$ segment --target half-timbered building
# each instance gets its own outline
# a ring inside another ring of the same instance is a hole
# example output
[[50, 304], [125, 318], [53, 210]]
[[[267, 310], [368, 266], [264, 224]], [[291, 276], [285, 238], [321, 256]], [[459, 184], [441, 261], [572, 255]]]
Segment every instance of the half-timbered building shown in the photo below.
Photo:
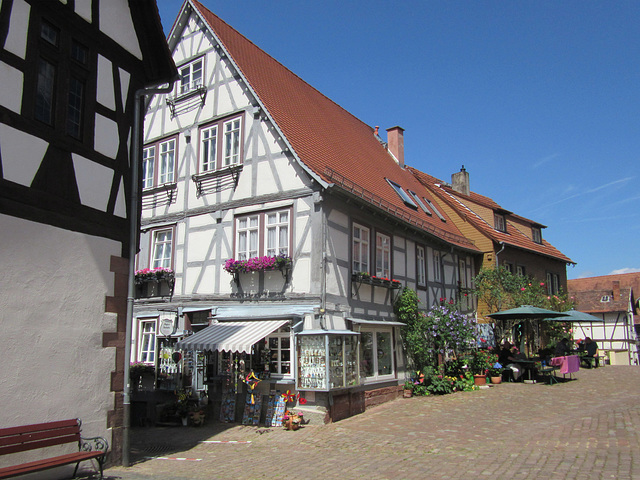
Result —
[[[390, 127], [386, 138], [313, 88], [196, 1], [187, 0], [167, 39], [181, 78], [171, 94], [154, 96], [145, 119], [141, 249], [138, 260], [140, 291], [135, 310], [133, 361], [158, 365], [158, 388], [174, 389], [180, 379], [189, 379], [193, 387], [228, 406], [229, 396], [241, 390], [236, 379], [253, 371], [262, 379], [254, 392], [291, 391], [311, 411], [335, 420], [362, 411], [366, 404], [395, 396], [404, 378], [405, 362], [393, 303], [404, 284], [418, 291], [423, 309], [449, 298], [458, 300], [461, 287], [470, 284], [479, 250], [459, 230], [404, 165], [403, 129]], [[473, 312], [474, 304], [465, 302], [466, 311]]]
[[72, 1], [3, 0], [0, 4], [0, 245], [0, 261], [4, 277], [0, 297], [0, 333], [4, 347], [3, 380], [0, 387], [0, 426], [11, 426], [80, 417], [86, 430], [110, 440], [113, 462], [120, 460], [125, 326], [130, 223], [131, 181], [130, 159], [136, 91], [142, 87], [169, 81], [177, 72], [165, 44], [155, 1], [98, 0]]
[[[453, 174], [450, 184], [409, 166], [410, 170], [436, 200], [441, 209], [447, 212], [458, 227], [483, 253], [475, 269], [503, 267], [514, 274], [534, 277], [544, 284], [549, 295], [567, 291], [567, 266], [575, 263], [545, 239], [542, 233], [546, 226], [505, 209], [490, 198], [471, 190], [469, 174], [463, 166], [461, 170]], [[490, 312], [485, 305], [479, 304], [478, 309], [479, 319]]]

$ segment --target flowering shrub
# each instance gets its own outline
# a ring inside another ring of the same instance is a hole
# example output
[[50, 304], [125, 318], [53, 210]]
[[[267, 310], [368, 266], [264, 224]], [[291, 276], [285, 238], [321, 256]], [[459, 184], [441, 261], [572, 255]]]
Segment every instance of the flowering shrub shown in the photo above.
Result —
[[452, 352], [456, 355], [461, 352], [467, 350], [474, 344], [476, 335], [476, 325], [474, 321], [456, 310], [452, 303], [445, 304], [446, 299], [443, 299], [442, 304], [431, 309], [426, 317], [427, 321], [425, 334], [426, 338], [430, 340], [431, 345], [429, 351], [434, 355], [448, 351]]
[[159, 281], [164, 280], [171, 281], [175, 278], [175, 274], [173, 270], [168, 268], [158, 267], [160, 268], [151, 269], [147, 268], [135, 271], [135, 284], [141, 284], [146, 283], [152, 281]]
[[246, 260], [240, 260], [228, 259], [225, 263], [224, 270], [231, 274], [252, 272], [259, 271], [263, 271], [289, 268], [292, 263], [291, 257], [284, 255], [279, 255], [277, 256], [273, 256], [253, 257]]

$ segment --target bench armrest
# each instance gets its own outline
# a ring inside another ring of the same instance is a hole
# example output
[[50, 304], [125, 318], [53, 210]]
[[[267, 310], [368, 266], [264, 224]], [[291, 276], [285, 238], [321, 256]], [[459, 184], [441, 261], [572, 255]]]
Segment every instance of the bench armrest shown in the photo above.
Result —
[[102, 451], [105, 456], [108, 452], [109, 446], [107, 440], [102, 437], [81, 437], [79, 443], [79, 451]]

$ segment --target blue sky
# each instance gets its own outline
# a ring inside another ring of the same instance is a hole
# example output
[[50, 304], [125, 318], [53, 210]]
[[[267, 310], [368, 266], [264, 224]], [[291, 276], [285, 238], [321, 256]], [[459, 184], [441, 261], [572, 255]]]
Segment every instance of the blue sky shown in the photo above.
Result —
[[[398, 124], [405, 129], [405, 162], [447, 182], [463, 164], [470, 175], [471, 189], [492, 198], [504, 208], [548, 226], [542, 236], [578, 264], [567, 269], [569, 279], [640, 270], [640, 172], [640, 1], [541, 1], [531, 2], [495, 1], [380, 1], [237, 0], [233, 2], [201, 0], [206, 7], [317, 89], [369, 125], [385, 129]], [[166, 34], [170, 29], [183, 1], [179, 0], [157, 0]]]

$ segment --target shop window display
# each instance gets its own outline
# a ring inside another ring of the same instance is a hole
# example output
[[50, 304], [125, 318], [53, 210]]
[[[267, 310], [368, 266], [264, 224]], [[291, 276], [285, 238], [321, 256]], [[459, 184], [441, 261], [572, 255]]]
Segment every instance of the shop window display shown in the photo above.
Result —
[[394, 369], [392, 341], [392, 336], [391, 331], [362, 330], [361, 333], [360, 355], [361, 361], [360, 367], [361, 375], [367, 379], [374, 380], [394, 374]]
[[328, 333], [310, 333], [303, 332], [297, 336], [298, 362], [298, 376], [297, 387], [301, 390], [329, 390], [359, 385], [358, 350], [358, 335], [352, 332]]

